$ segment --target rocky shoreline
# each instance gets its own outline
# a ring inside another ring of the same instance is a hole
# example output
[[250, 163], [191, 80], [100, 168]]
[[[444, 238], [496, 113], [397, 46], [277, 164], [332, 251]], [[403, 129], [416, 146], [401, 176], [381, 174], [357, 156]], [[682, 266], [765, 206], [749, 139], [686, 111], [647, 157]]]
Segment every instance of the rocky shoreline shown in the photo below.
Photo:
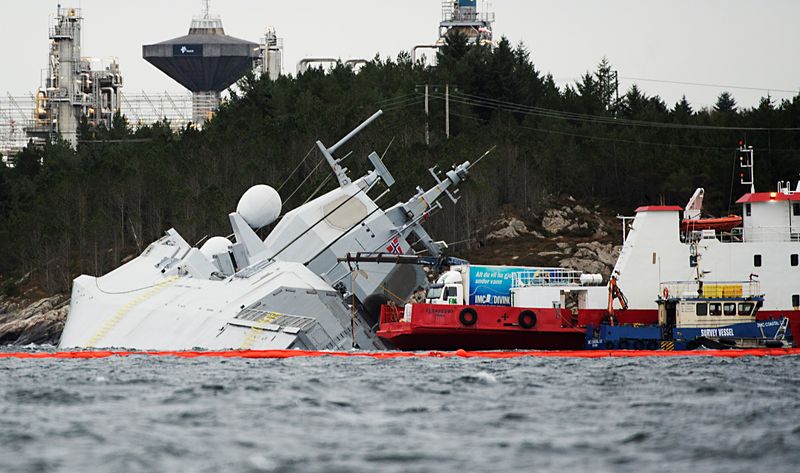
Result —
[[53, 345], [57, 344], [64, 326], [69, 308], [69, 295], [59, 294], [31, 302], [19, 299], [0, 296], [0, 345], [27, 345], [32, 344], [43, 345], [48, 344]]

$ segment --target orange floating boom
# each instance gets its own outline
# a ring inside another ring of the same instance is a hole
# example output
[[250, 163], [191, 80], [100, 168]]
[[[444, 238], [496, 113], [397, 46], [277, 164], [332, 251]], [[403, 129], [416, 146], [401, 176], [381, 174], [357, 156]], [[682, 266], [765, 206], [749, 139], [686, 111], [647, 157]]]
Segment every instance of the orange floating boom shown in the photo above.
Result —
[[498, 359], [536, 357], [569, 358], [646, 357], [705, 356], [736, 358], [747, 356], [775, 356], [800, 355], [800, 348], [766, 348], [764, 349], [744, 349], [683, 351], [611, 350], [541, 351], [467, 351], [461, 350], [446, 352], [433, 351], [429, 352], [406, 352], [398, 351], [376, 352], [341, 352], [286, 350], [241, 350], [219, 351], [100, 351], [48, 352], [0, 352], [0, 359], [93, 359], [114, 357], [143, 356], [175, 357], [182, 358], [248, 358], [279, 359], [299, 357], [331, 357], [360, 358], [367, 357], [379, 359], [410, 358], [475, 358]]

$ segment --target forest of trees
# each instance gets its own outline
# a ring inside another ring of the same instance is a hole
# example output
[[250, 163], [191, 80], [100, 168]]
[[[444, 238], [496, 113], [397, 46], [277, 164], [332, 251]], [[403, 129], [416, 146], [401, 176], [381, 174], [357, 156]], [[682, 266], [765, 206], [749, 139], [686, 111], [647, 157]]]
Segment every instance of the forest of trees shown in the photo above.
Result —
[[[477, 158], [493, 145], [497, 149], [479, 164], [458, 205], [448, 204], [427, 226], [436, 239], [462, 240], [472, 236], [504, 207], [534, 221], [551, 200], [569, 195], [582, 202], [630, 215], [636, 205], [652, 202], [685, 203], [696, 187], [706, 187], [706, 208], [710, 213], [727, 214], [740, 193], [735, 150], [742, 139], [757, 150], [757, 187], [771, 190], [779, 179], [796, 179], [800, 163], [800, 96], [777, 103], [766, 96], [756, 108], [739, 107], [730, 93], [721, 93], [714, 108], [697, 109], [684, 100], [670, 105], [634, 86], [617, 96], [610, 80], [612, 67], [605, 59], [573, 86], [557, 87], [552, 77], [536, 69], [526, 48], [502, 40], [495, 50], [467, 45], [463, 37], [453, 36], [439, 52], [436, 67], [414, 62], [403, 52], [394, 60], [377, 57], [356, 73], [342, 64], [327, 72], [314, 68], [296, 77], [284, 76], [273, 82], [265, 78], [245, 77], [202, 132], [189, 127], [174, 134], [165, 123], [134, 129], [120, 116], [111, 130], [82, 127], [76, 151], [61, 141], [22, 150], [13, 168], [0, 167], [0, 275], [5, 276], [7, 293], [15, 290], [9, 281], [27, 274], [47, 292], [68, 290], [76, 274], [100, 274], [111, 270], [173, 226], [192, 243], [208, 235], [229, 234], [227, 214], [234, 210], [241, 193], [256, 182], [279, 187], [285, 209], [300, 205], [331, 173], [314, 147], [317, 138], [330, 145], [381, 107], [386, 114], [337, 153], [354, 152], [345, 162], [355, 177], [367, 168], [366, 154], [375, 149], [398, 180], [385, 205], [411, 197], [417, 184], [427, 188], [433, 181], [426, 169]], [[430, 84], [430, 145], [425, 144], [424, 84]], [[450, 138], [445, 137], [444, 87], [450, 85]], [[322, 189], [333, 187], [335, 179], [328, 179]]]

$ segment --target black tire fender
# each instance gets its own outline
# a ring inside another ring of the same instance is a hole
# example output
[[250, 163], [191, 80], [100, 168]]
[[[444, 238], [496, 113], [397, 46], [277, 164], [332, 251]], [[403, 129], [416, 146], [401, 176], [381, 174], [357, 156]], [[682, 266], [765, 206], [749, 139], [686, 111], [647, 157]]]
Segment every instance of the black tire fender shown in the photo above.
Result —
[[535, 312], [529, 310], [525, 310], [519, 313], [518, 322], [521, 328], [530, 329], [536, 325], [537, 319]]
[[618, 345], [618, 349], [623, 350], [627, 350], [631, 349], [631, 345], [630, 341], [626, 339], [623, 339], [619, 341]]
[[471, 326], [475, 324], [478, 319], [478, 315], [476, 311], [472, 308], [469, 307], [462, 310], [459, 315], [459, 321], [465, 326]]

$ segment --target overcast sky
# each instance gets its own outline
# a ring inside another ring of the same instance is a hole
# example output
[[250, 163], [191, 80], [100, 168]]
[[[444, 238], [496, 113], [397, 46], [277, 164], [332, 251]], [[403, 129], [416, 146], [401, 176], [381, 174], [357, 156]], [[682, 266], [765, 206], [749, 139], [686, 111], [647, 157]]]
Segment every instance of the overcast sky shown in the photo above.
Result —
[[[752, 106], [769, 90], [776, 100], [795, 94], [776, 90], [800, 90], [800, 62], [797, 55], [800, 42], [800, 0], [527, 0], [495, 0], [490, 7], [496, 14], [495, 35], [526, 44], [538, 69], [552, 74], [560, 86], [593, 68], [606, 55], [623, 78], [642, 78], [758, 88], [763, 90], [729, 89], [741, 105]], [[345, 58], [373, 57], [376, 53], [392, 56], [417, 44], [434, 42], [441, 17], [441, 0], [386, 1], [382, 0], [224, 0], [211, 0], [211, 13], [220, 14], [227, 34], [257, 42], [269, 24], [275, 27], [285, 46], [284, 73], [294, 73], [299, 58], [310, 56], [331, 56]], [[181, 87], [141, 58], [141, 46], [186, 34], [192, 16], [201, 12], [201, 0], [73, 0], [62, 5], [81, 7], [84, 17], [83, 56], [118, 56], [128, 92], [184, 92]], [[39, 86], [41, 71], [46, 66], [48, 47], [48, 25], [58, 2], [48, 0], [2, 1], [3, 26], [0, 30], [0, 64], [4, 65], [0, 83], [0, 94], [24, 95]], [[713, 104], [721, 88], [637, 81], [648, 94], [660, 94], [671, 106], [683, 93], [696, 108]], [[622, 79], [620, 88], [627, 89], [633, 81]]]

